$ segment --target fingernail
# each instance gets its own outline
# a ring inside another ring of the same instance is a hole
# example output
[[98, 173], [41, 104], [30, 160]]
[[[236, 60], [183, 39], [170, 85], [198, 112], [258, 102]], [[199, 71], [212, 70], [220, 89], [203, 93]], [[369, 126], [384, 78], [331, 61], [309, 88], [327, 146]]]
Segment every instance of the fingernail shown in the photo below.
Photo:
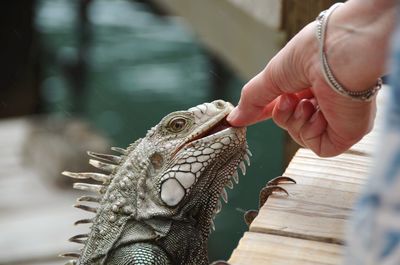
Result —
[[301, 104], [298, 104], [296, 108], [294, 113], [294, 117], [295, 119], [299, 119], [303, 114], [303, 109]]
[[289, 96], [284, 95], [283, 94], [280, 98], [278, 106], [278, 109], [281, 111], [285, 111], [289, 109], [290, 105], [290, 101], [288, 97]]
[[238, 115], [238, 110], [236, 106], [229, 114], [227, 117], [227, 120], [229, 123], [237, 118], [239, 114]]
[[302, 101], [300, 101], [296, 107], [295, 111], [294, 112], [294, 118], [297, 119], [301, 118], [302, 115], [303, 117], [304, 110]]

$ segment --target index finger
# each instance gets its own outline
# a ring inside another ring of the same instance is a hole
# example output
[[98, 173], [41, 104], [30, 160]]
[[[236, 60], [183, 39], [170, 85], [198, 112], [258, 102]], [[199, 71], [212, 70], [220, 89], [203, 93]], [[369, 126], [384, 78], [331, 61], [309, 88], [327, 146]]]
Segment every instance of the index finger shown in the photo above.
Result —
[[243, 88], [241, 93], [241, 97], [237, 107], [229, 114], [227, 119], [232, 125], [237, 126], [246, 126], [270, 118], [272, 114], [272, 111], [275, 105], [277, 96], [278, 96], [282, 93], [276, 90], [270, 85], [270, 81], [267, 80], [267, 76], [264, 71], [263, 71], [249, 81]]

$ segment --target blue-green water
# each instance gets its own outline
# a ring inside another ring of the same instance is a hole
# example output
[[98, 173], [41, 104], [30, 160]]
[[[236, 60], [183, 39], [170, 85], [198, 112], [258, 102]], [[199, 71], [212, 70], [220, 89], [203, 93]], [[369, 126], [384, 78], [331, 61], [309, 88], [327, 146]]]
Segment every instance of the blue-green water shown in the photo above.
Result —
[[[89, 10], [90, 38], [84, 57], [87, 67], [86, 81], [84, 85], [86, 92], [82, 95], [83, 109], [78, 113], [73, 114], [74, 102], [71, 91], [72, 83], [65, 70], [66, 66], [73, 64], [78, 59], [79, 45], [77, 31], [77, 1], [57, 0], [41, 0], [37, 9], [36, 25], [42, 47], [43, 70], [42, 95], [47, 111], [61, 116], [80, 115], [112, 139], [117, 146], [125, 146], [143, 135], [167, 113], [177, 110], [184, 109], [203, 102], [213, 100], [212, 80], [214, 73], [207, 53], [194, 34], [181, 18], [173, 17], [159, 17], [151, 13], [146, 6], [132, 1], [120, 0], [94, 0]], [[253, 153], [252, 164], [246, 176], [241, 178], [240, 183], [233, 191], [229, 191], [229, 202], [218, 216], [215, 223], [216, 229], [209, 241], [210, 260], [228, 258], [246, 228], [242, 218], [244, 210], [258, 207], [258, 191], [265, 185], [266, 181], [280, 174], [282, 170], [283, 134], [271, 121], [249, 127], [248, 140]], [[237, 102], [243, 82], [232, 74], [223, 91], [227, 91], [222, 99]]]

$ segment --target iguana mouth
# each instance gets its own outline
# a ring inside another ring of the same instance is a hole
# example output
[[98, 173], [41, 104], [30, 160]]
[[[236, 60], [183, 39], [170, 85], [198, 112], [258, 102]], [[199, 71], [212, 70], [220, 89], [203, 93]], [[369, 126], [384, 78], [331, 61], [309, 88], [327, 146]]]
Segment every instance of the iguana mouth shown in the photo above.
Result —
[[211, 135], [228, 128], [232, 127], [228, 122], [226, 118], [228, 117], [226, 115], [223, 119], [212, 127], [210, 129], [203, 137], [205, 137]]
[[187, 142], [187, 144], [191, 143], [195, 141], [206, 137], [217, 133], [228, 128], [233, 127], [226, 121], [227, 116], [225, 116], [225, 117], [211, 127], [207, 130], [203, 132], [197, 136]]
[[183, 149], [192, 146], [195, 141], [196, 143], [196, 141], [215, 134], [229, 128], [233, 128], [227, 121], [226, 117], [227, 119], [228, 114], [226, 114], [223, 118], [206, 130], [193, 137], [192, 137], [187, 141], [177, 148], [173, 155], [174, 156], [178, 153]]

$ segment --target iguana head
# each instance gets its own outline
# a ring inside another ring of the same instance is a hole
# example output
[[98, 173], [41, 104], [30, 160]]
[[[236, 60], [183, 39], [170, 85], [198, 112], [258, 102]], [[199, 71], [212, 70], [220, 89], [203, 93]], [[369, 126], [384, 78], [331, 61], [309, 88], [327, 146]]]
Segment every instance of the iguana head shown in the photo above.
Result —
[[[220, 197], [227, 201], [225, 186], [233, 187], [232, 179], [237, 182], [238, 176], [236, 170], [239, 165], [245, 174], [245, 167], [243, 160], [249, 161], [247, 145], [245, 135], [246, 128], [233, 128], [226, 122], [226, 117], [234, 107], [228, 102], [218, 100], [210, 103], [205, 103], [184, 111], [174, 112], [164, 117], [158, 124], [148, 131], [145, 137], [137, 141], [126, 150], [118, 148], [112, 149], [122, 153], [122, 157], [89, 153], [93, 157], [108, 162], [106, 163], [91, 159], [91, 164], [106, 171], [111, 171], [109, 175], [103, 175], [96, 173], [78, 173], [64, 172], [65, 175], [76, 178], [93, 178], [103, 181], [103, 185], [96, 186], [88, 184], [75, 184], [75, 188], [97, 190], [103, 195], [98, 200], [101, 206], [95, 210], [96, 214], [88, 241], [101, 240], [105, 237], [110, 237], [107, 231], [113, 231], [115, 238], [107, 238], [105, 247], [111, 249], [116, 242], [126, 222], [133, 219], [143, 223], [156, 218], [168, 219], [177, 221], [190, 219], [197, 221], [197, 227], [206, 237], [212, 224], [212, 219], [221, 208]], [[89, 248], [86, 243], [84, 250]], [[112, 161], [115, 165], [107, 163]], [[103, 236], [98, 235], [103, 231]]]
[[199, 105], [186, 111], [180, 111], [172, 113], [163, 118], [159, 124], [148, 132], [147, 136], [143, 139], [141, 145], [146, 146], [150, 163], [150, 175], [153, 181], [149, 181], [150, 186], [145, 187], [144, 192], [151, 192], [156, 199], [155, 201], [160, 207], [172, 210], [171, 212], [178, 213], [173, 209], [184, 208], [188, 204], [198, 204], [200, 200], [204, 200], [203, 196], [208, 194], [204, 190], [221, 183], [219, 192], [223, 192], [221, 187], [225, 185], [236, 171], [236, 168], [246, 154], [245, 128], [233, 128], [227, 123], [225, 118], [233, 108], [230, 103], [219, 100]]

